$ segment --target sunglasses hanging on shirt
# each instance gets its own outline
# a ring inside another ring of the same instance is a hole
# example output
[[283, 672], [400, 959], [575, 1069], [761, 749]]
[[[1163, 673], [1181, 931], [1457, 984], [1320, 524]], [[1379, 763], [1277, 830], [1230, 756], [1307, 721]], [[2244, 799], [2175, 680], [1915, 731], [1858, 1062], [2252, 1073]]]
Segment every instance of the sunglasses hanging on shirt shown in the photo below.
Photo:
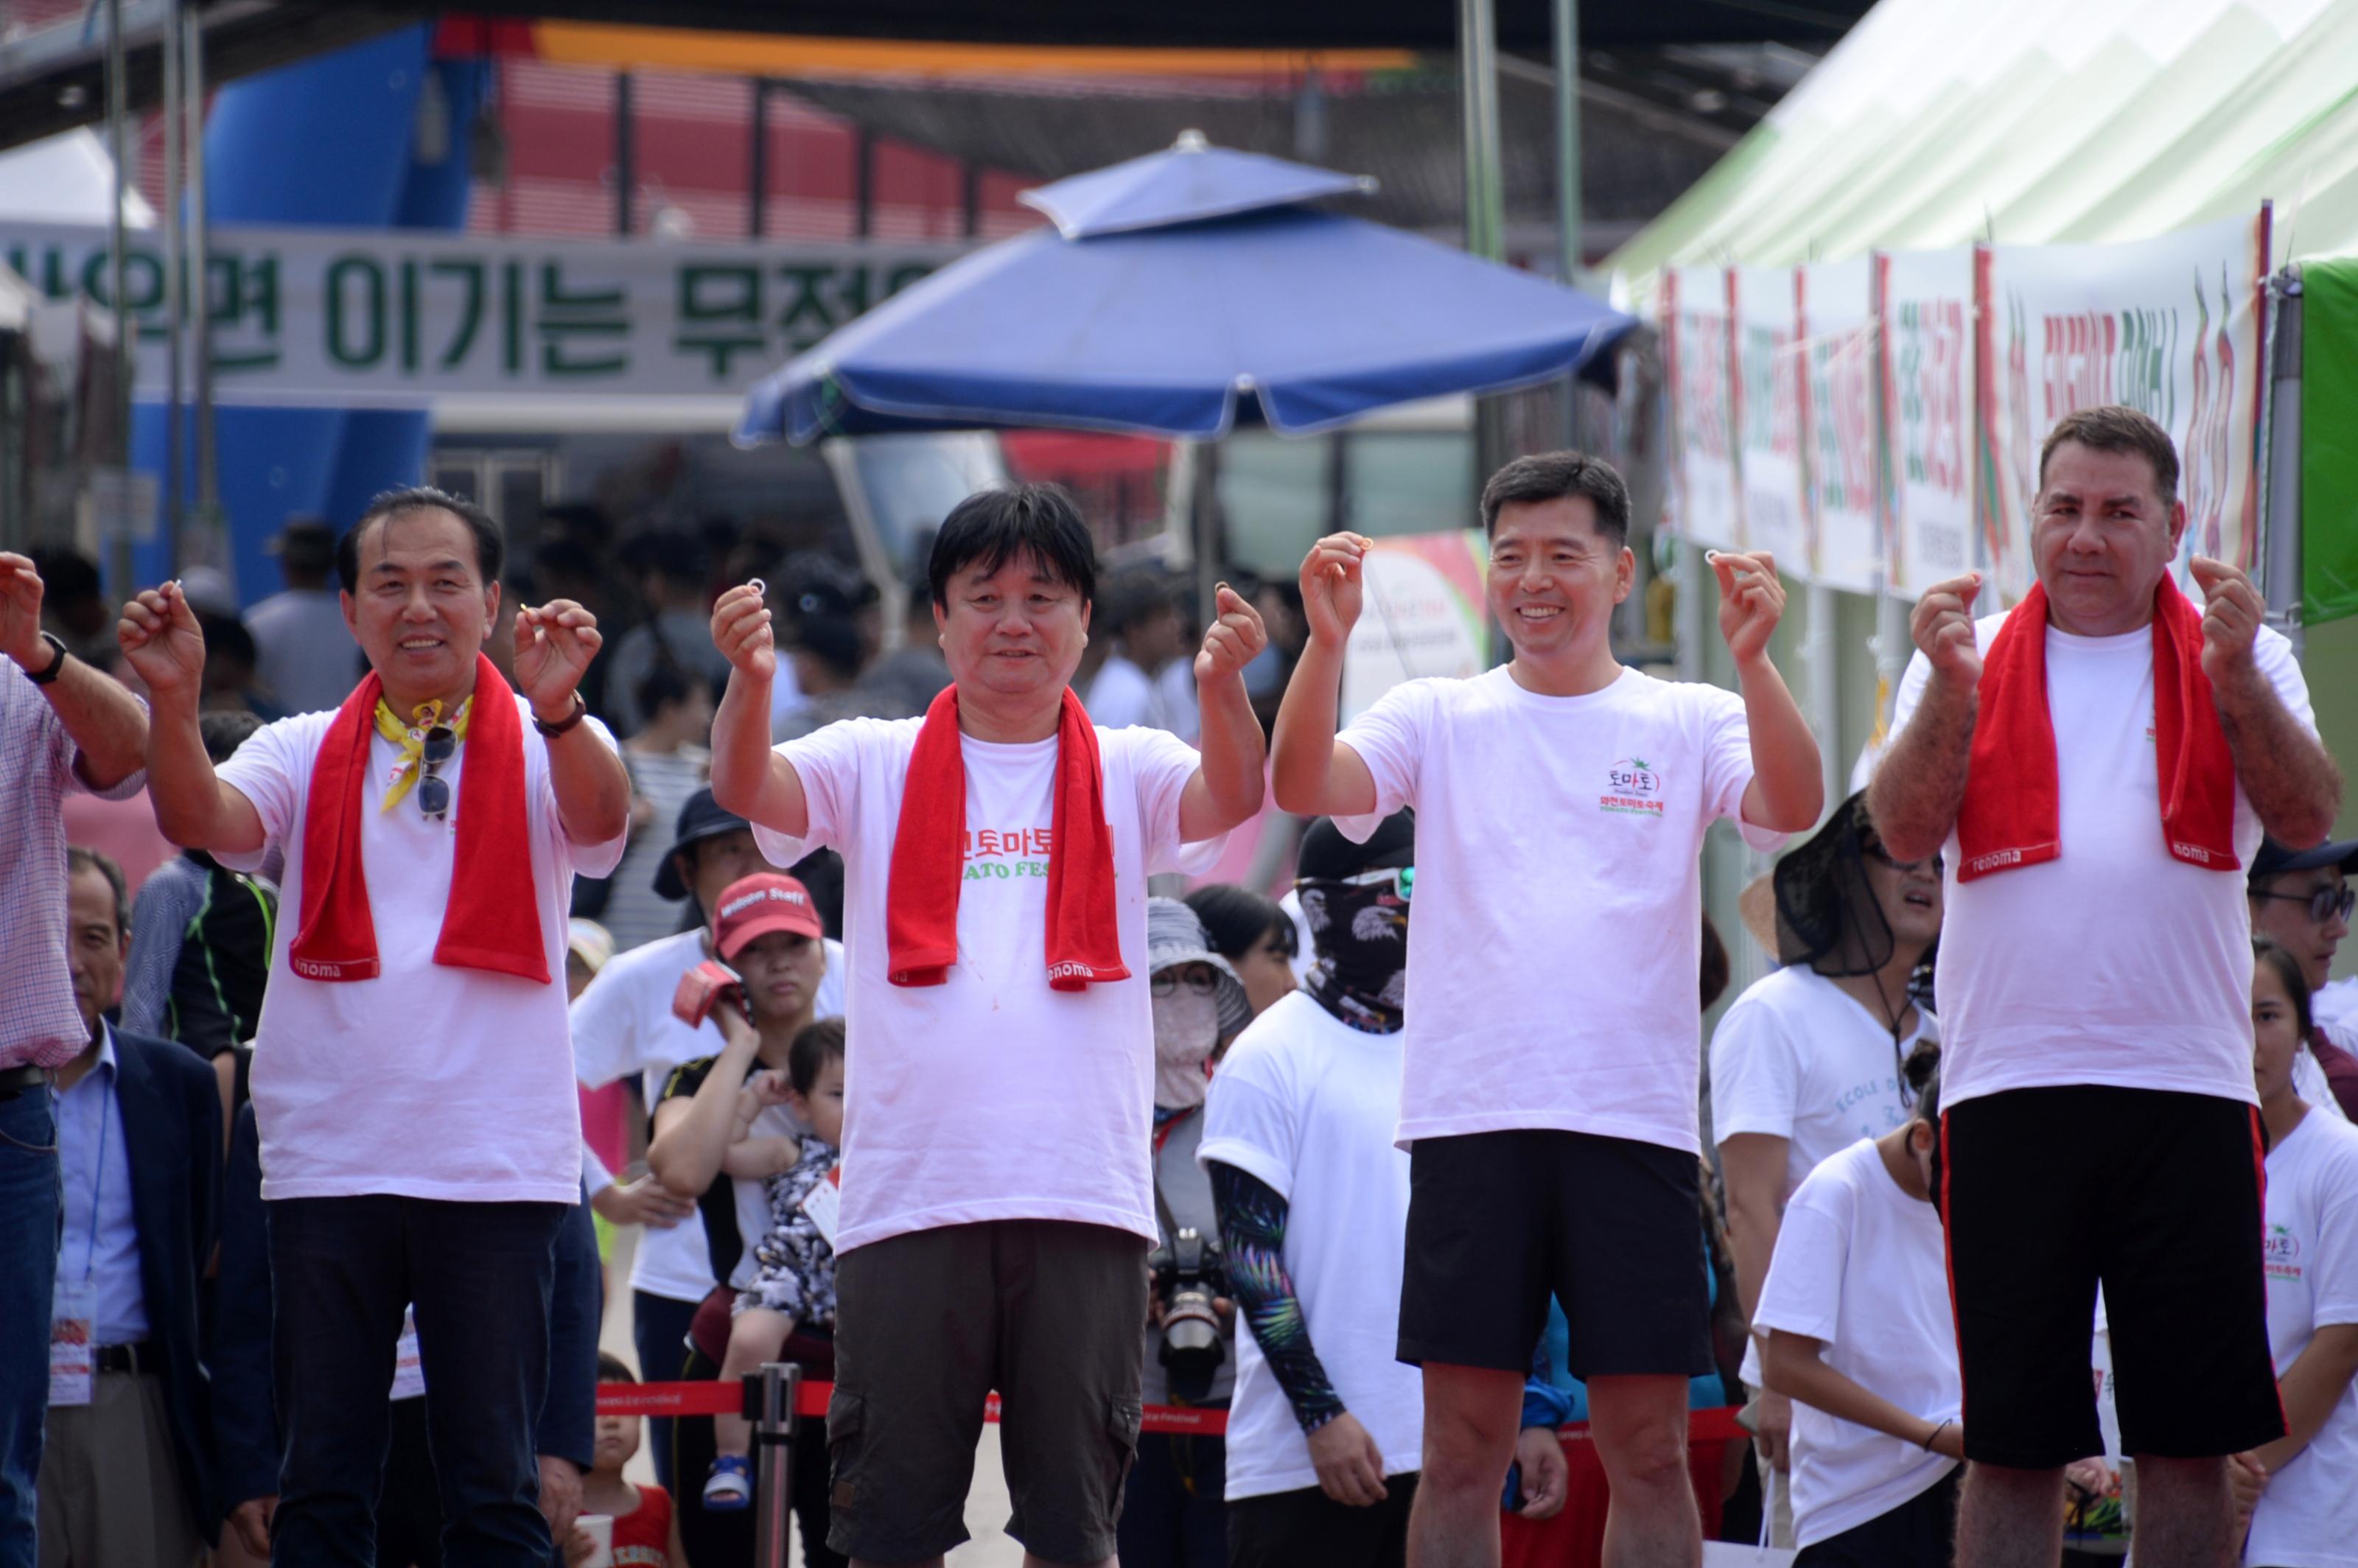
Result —
[[451, 785], [438, 776], [438, 769], [451, 761], [458, 744], [455, 730], [449, 725], [438, 724], [427, 730], [420, 749], [421, 775], [415, 792], [422, 815], [429, 820], [445, 821], [452, 802]]

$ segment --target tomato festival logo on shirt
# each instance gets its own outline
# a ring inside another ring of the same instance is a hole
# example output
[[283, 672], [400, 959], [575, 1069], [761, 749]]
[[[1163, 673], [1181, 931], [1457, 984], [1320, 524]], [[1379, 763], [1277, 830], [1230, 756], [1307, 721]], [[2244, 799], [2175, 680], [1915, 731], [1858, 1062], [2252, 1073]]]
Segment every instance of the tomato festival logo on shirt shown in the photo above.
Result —
[[1618, 760], [1608, 768], [1608, 791], [1600, 795], [1600, 811], [1661, 818], [1665, 811], [1662, 781], [1642, 756]]
[[1053, 840], [1053, 830], [1044, 827], [1014, 830], [968, 830], [963, 836], [962, 853], [966, 881], [1046, 878]]
[[2264, 1243], [2265, 1271], [2267, 1277], [2297, 1281], [2302, 1277], [2299, 1243], [2288, 1226], [2272, 1223], [2267, 1227]]

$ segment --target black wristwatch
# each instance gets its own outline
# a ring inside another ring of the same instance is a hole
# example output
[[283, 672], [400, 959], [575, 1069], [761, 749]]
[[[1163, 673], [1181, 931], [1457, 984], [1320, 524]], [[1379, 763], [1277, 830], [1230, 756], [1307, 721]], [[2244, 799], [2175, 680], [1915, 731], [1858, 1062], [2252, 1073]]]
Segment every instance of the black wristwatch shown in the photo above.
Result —
[[27, 669], [26, 676], [36, 686], [49, 686], [58, 679], [68, 654], [67, 645], [55, 635], [45, 631], [40, 633], [40, 638], [52, 651], [50, 659], [43, 668], [38, 671]]
[[545, 738], [554, 739], [563, 736], [580, 723], [588, 713], [586, 702], [578, 690], [573, 693], [573, 709], [568, 717], [555, 722], [544, 721], [535, 711], [532, 715], [532, 724]]

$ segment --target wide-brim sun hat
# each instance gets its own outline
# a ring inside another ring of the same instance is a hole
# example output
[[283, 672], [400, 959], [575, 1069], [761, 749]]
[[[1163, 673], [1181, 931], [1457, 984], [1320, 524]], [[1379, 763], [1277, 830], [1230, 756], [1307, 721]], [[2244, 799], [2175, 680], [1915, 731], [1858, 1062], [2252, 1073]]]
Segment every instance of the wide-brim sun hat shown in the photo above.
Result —
[[653, 880], [654, 890], [660, 898], [675, 903], [690, 897], [690, 890], [677, 870], [677, 853], [705, 838], [750, 828], [750, 823], [718, 805], [709, 787], [701, 788], [688, 797], [676, 815], [675, 839], [658, 861]]
[[1201, 962], [1215, 972], [1219, 1037], [1226, 1040], [1242, 1029], [1252, 1018], [1252, 1007], [1240, 978], [1228, 960], [1213, 950], [1200, 920], [1190, 907], [1177, 899], [1156, 897], [1148, 900], [1149, 976], [1168, 968]]

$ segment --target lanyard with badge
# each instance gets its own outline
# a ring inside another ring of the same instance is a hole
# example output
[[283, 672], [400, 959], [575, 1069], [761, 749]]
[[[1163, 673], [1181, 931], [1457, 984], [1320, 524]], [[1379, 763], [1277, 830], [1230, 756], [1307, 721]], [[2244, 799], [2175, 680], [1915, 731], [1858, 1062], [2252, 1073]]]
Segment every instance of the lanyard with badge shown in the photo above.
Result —
[[88, 1406], [92, 1400], [95, 1342], [93, 1313], [93, 1279], [108, 1134], [112, 1119], [113, 1086], [110, 1079], [101, 1101], [97, 1151], [91, 1185], [91, 1214], [86, 1240], [84, 1265], [79, 1280], [68, 1280], [62, 1268], [56, 1288], [50, 1348], [50, 1406]]

